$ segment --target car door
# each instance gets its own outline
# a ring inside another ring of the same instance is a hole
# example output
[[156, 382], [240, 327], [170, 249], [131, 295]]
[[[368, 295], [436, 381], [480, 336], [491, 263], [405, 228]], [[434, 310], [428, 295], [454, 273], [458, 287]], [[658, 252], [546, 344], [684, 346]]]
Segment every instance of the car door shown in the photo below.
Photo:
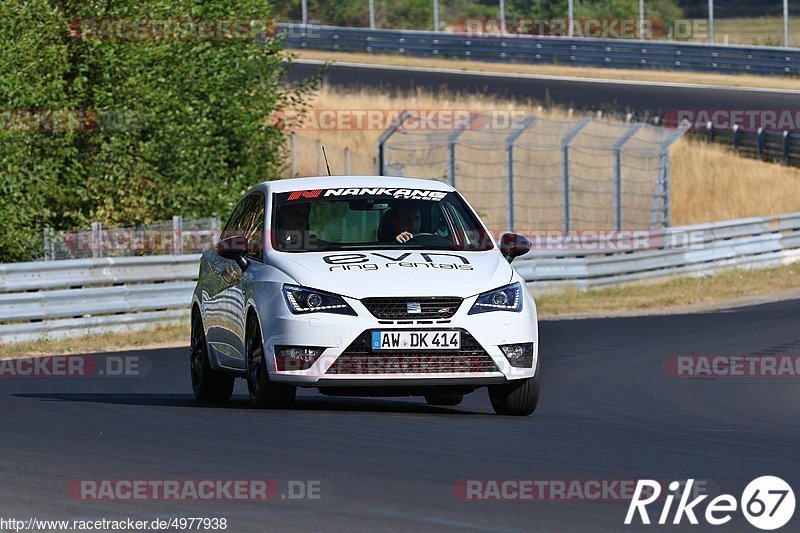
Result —
[[237, 235], [242, 235], [247, 243], [247, 250], [246, 258], [250, 264], [244, 272], [232, 261], [237, 275], [231, 284], [225, 289], [223, 301], [230, 305], [230, 312], [225, 314], [230, 318], [229, 330], [232, 334], [231, 339], [234, 350], [233, 356], [234, 360], [230, 361], [231, 366], [242, 370], [246, 369], [245, 358], [245, 340], [246, 316], [245, 309], [249, 292], [248, 287], [259, 274], [264, 261], [265, 215], [265, 195], [259, 191], [248, 196]]
[[[249, 268], [243, 272], [235, 261], [223, 258], [215, 254], [212, 266], [215, 272], [217, 293], [209, 298], [208, 315], [212, 315], [215, 326], [209, 329], [208, 339], [220, 365], [229, 368], [243, 370], [245, 366], [244, 359], [245, 296], [244, 285], [252, 279], [256, 268]], [[236, 207], [220, 238], [235, 236], [244, 236], [248, 243], [248, 253], [246, 257], [253, 263], [263, 262], [264, 209], [264, 194], [257, 191], [246, 196]]]

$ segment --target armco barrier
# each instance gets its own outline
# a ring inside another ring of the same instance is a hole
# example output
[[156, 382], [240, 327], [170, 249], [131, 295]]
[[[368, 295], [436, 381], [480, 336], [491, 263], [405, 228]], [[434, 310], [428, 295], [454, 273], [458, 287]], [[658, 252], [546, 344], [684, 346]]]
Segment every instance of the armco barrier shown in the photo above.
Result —
[[728, 46], [660, 41], [529, 36], [495, 37], [477, 37], [451, 32], [443, 32], [357, 28], [286, 23], [279, 26], [288, 47], [312, 50], [388, 54], [421, 57], [439, 57], [501, 62], [535, 63], [634, 69], [652, 69], [771, 75], [800, 75], [800, 49], [756, 46]]
[[[187, 320], [192, 291], [198, 270], [199, 255], [88, 259], [0, 265], [0, 342], [16, 342], [46, 337], [55, 338], [140, 328], [153, 325]], [[646, 233], [650, 246], [640, 250], [620, 251], [587, 247], [576, 249], [537, 249], [514, 261], [514, 267], [521, 273], [535, 293], [566, 286], [583, 288], [679, 275], [704, 275], [726, 268], [759, 268], [777, 266], [800, 260], [800, 212], [774, 217], [762, 217], [677, 227]], [[632, 248], [623, 240], [614, 242], [623, 249]]]
[[0, 342], [16, 342], [46, 337], [55, 338], [128, 330], [183, 320], [187, 317], [192, 292], [198, 271], [199, 255], [104, 258], [8, 264], [0, 265]]
[[763, 268], [779, 266], [800, 260], [800, 212], [774, 217], [762, 217], [677, 227], [648, 233], [648, 240], [659, 244], [646, 249], [614, 252], [600, 249], [536, 250], [516, 260], [513, 265], [531, 285], [535, 292], [568, 285], [584, 288], [678, 275], [706, 275], [725, 268]]

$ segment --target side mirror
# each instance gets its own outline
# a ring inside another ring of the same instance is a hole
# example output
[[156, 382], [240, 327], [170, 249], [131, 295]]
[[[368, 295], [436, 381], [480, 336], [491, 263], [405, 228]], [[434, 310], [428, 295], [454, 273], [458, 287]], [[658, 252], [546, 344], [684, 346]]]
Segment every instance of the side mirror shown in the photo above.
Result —
[[527, 237], [513, 233], [506, 233], [501, 236], [499, 245], [502, 255], [507, 259], [509, 263], [515, 258], [529, 252], [532, 246], [532, 245]]
[[246, 270], [250, 263], [246, 258], [248, 251], [248, 241], [243, 235], [234, 235], [220, 240], [216, 247], [217, 253], [223, 258], [235, 261], [242, 271]]

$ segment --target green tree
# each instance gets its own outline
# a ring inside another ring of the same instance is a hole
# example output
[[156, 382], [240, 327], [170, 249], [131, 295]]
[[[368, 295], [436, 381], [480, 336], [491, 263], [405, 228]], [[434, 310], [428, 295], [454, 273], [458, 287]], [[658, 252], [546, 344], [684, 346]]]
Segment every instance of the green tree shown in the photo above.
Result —
[[[312, 83], [290, 88], [281, 86], [282, 42], [275, 37], [200, 40], [188, 32], [157, 39], [120, 39], [118, 34], [106, 34], [106, 38], [75, 38], [76, 19], [134, 20], [187, 19], [266, 20], [272, 15], [264, 0], [93, 0], [8, 0], [0, 6], [0, 93], [6, 128], [0, 128], [0, 261], [29, 260], [39, 255], [42, 228], [47, 224], [59, 229], [83, 227], [93, 219], [109, 224], [131, 224], [168, 218], [175, 213], [190, 217], [226, 212], [250, 185], [276, 177], [282, 164], [284, 132], [270, 120], [275, 111], [300, 106]], [[97, 120], [87, 128], [49, 128], [39, 131], [16, 128], [11, 117], [27, 110], [86, 111]]]

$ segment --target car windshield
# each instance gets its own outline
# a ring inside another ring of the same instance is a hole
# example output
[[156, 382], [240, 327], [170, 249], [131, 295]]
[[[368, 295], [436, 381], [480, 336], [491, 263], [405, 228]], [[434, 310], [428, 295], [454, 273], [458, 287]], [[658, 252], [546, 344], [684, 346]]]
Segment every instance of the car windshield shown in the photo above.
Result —
[[341, 188], [306, 191], [298, 191], [274, 194], [272, 217], [272, 244], [276, 250], [291, 252], [379, 249], [432, 249], [472, 251], [493, 249], [492, 241], [472, 211], [457, 193], [431, 190], [387, 188]]

